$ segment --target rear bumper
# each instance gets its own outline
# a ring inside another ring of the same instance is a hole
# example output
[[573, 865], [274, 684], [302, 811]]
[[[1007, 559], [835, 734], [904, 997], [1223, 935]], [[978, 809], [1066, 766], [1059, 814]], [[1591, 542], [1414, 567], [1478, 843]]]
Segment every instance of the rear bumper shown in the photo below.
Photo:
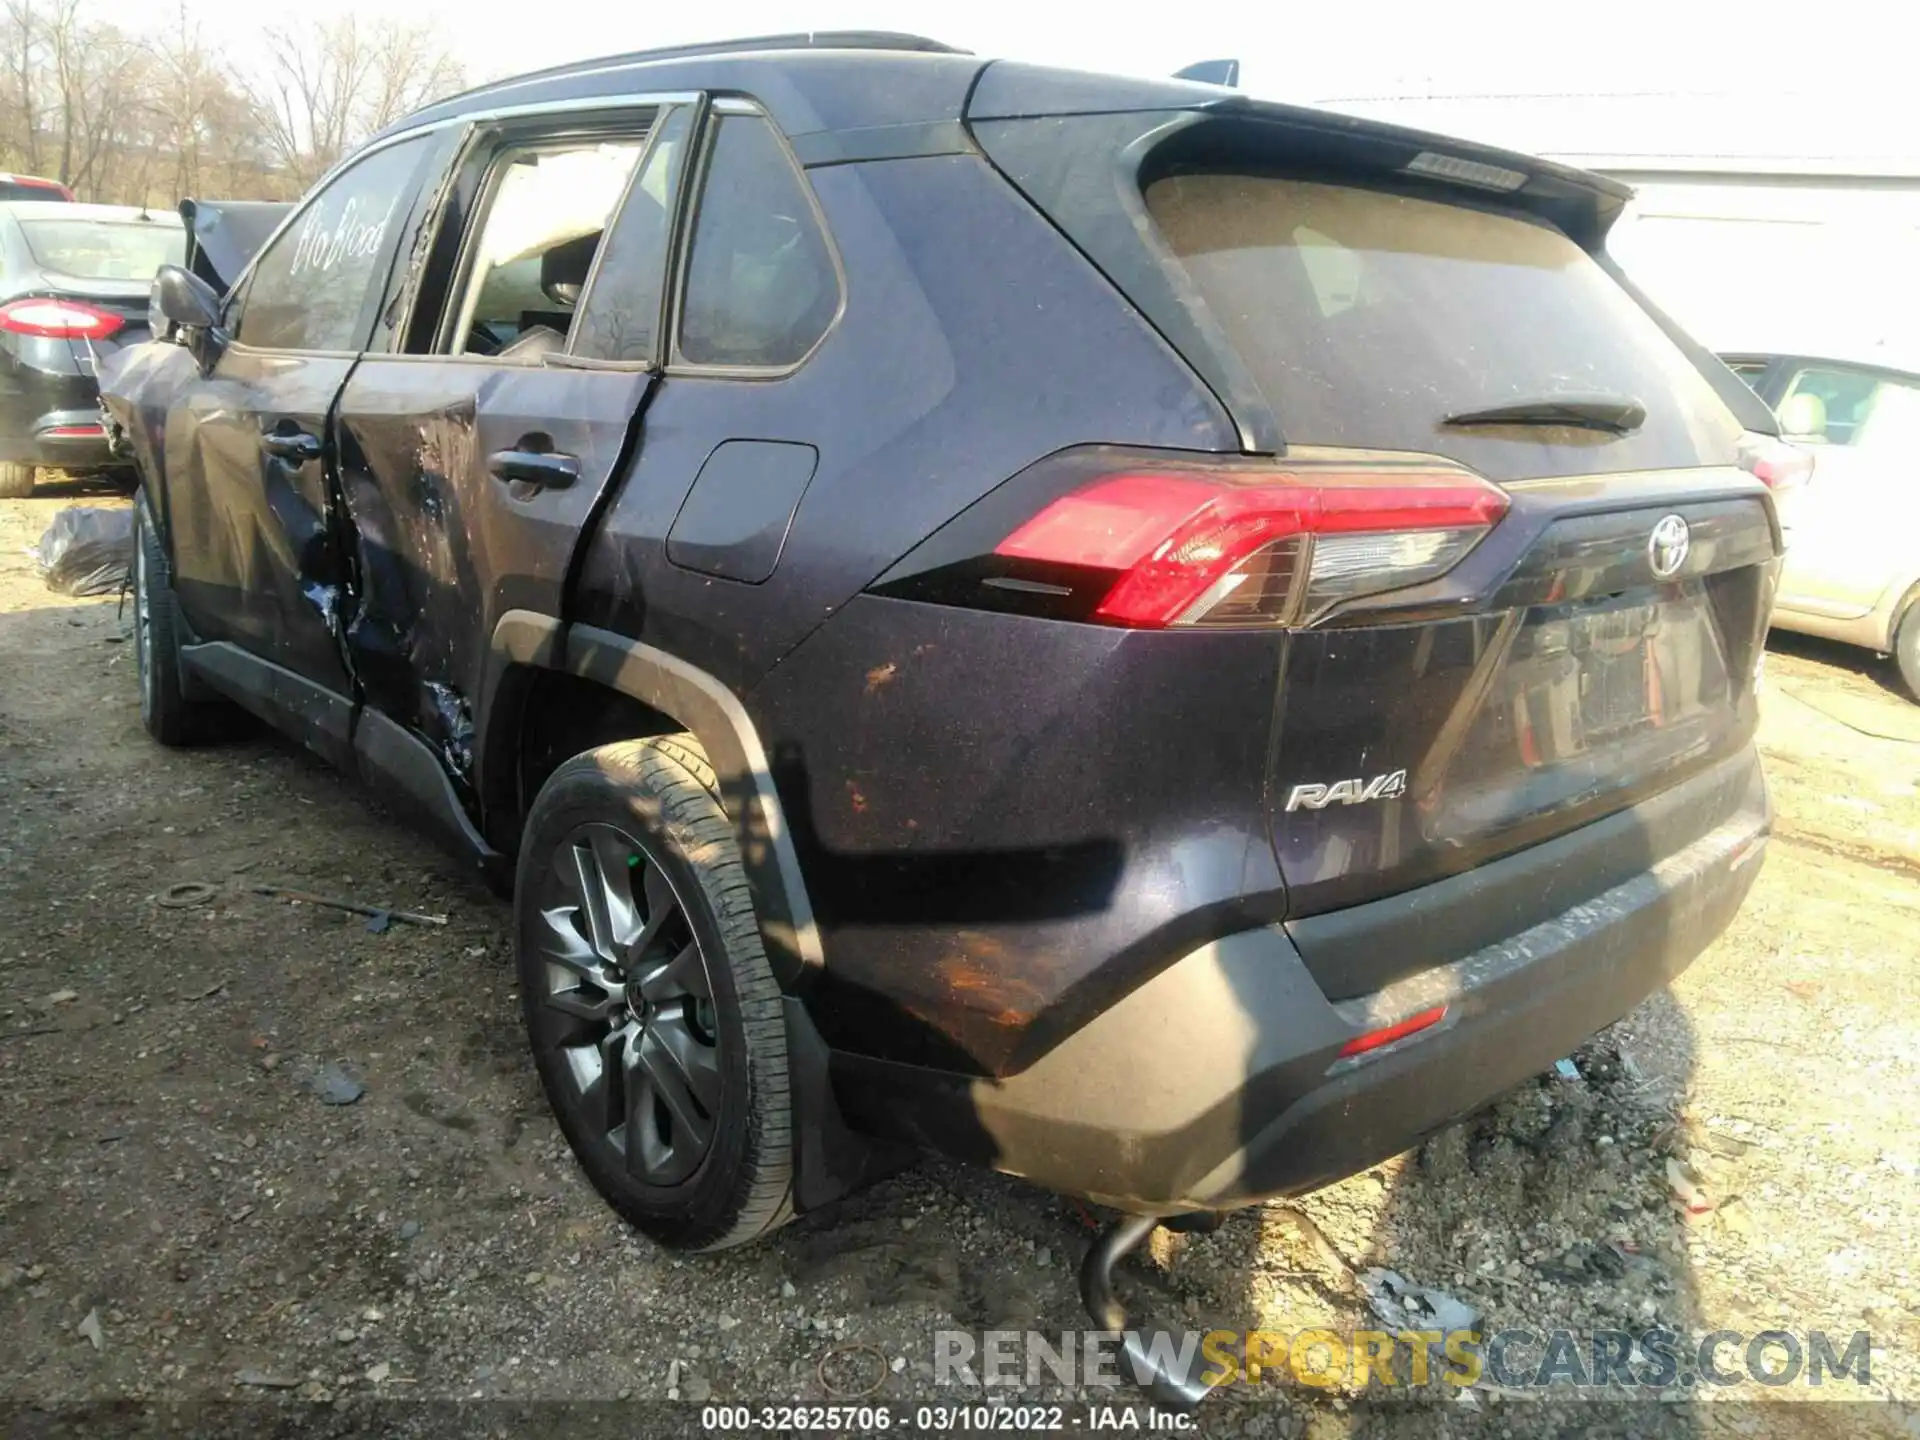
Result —
[[118, 463], [112, 454], [99, 410], [97, 381], [85, 363], [73, 354], [68, 340], [9, 336], [10, 345], [0, 345], [0, 461], [85, 470], [112, 468]]
[[[1116, 1003], [1024, 1071], [995, 1081], [855, 1060], [840, 1078], [848, 1111], [888, 1131], [1128, 1210], [1160, 1213], [1233, 1207], [1326, 1184], [1395, 1154], [1545, 1068], [1677, 975], [1730, 922], [1757, 874], [1770, 818], [1758, 758], [1749, 750], [1609, 822], [1660, 833], [1664, 812], [1743, 783], [1742, 801], [1720, 824], [1594, 896], [1452, 961], [1351, 999], [1329, 1001], [1284, 930], [1276, 925], [1234, 934], [1194, 950]], [[1358, 1058], [1340, 1058], [1349, 1039], [1444, 1003], [1442, 1023]], [[1501, 866], [1528, 863], [1525, 851], [1476, 871], [1496, 890]], [[1433, 897], [1418, 890], [1364, 908], [1428, 905]], [[1452, 903], [1473, 904], [1475, 887], [1454, 886]]]
[[97, 418], [83, 419], [85, 412], [73, 412], [69, 415], [56, 414], [39, 418], [45, 422], [27, 434], [0, 437], [0, 460], [68, 470], [104, 470], [125, 467], [128, 462], [114, 455], [109, 441]]

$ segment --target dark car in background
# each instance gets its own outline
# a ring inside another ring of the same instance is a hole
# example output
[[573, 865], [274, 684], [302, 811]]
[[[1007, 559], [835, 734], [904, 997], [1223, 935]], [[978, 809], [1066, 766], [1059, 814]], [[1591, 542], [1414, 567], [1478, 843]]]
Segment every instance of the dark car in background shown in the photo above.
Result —
[[177, 214], [126, 207], [35, 200], [0, 203], [0, 498], [31, 494], [39, 467], [54, 467], [82, 473], [116, 468], [98, 408], [96, 369], [102, 359], [148, 338], [148, 304], [154, 273], [163, 265], [180, 263], [185, 253], [184, 231]]
[[1729, 921], [1754, 878], [1768, 829], [1753, 687], [1780, 542], [1763, 466], [1778, 443], [1767, 407], [1631, 289], [1603, 247], [1628, 192], [1597, 176], [1480, 145], [1259, 101], [1208, 85], [1112, 78], [989, 61], [903, 37], [818, 35], [621, 57], [527, 76], [441, 103], [385, 131], [321, 181], [224, 296], [179, 269], [162, 273], [156, 303], [182, 340], [122, 354], [103, 389], [139, 461], [136, 635], [144, 719], [162, 743], [206, 739], [238, 703], [419, 813], [513, 896], [525, 1024], [557, 1120], [599, 1190], [662, 1243], [707, 1249], [746, 1241], [858, 1184], [889, 1141], [930, 1147], [1128, 1211], [1086, 1273], [1102, 1324], [1105, 1267], [1161, 1218], [1315, 1188], [1390, 1155], [1549, 1065], [1679, 972]]

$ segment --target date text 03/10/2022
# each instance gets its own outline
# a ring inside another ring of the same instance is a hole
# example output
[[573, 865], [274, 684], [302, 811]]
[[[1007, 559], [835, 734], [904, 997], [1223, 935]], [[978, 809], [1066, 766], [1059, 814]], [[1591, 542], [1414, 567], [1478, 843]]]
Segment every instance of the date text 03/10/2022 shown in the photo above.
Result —
[[1091, 1404], [1075, 1407], [1059, 1405], [927, 1404], [900, 1406], [881, 1403], [849, 1405], [792, 1404], [771, 1406], [717, 1405], [703, 1407], [700, 1418], [703, 1432], [724, 1433], [815, 1431], [872, 1434], [897, 1429], [909, 1434], [992, 1433], [1025, 1434], [1053, 1431], [1186, 1433], [1196, 1429], [1196, 1415], [1159, 1409], [1147, 1404]]

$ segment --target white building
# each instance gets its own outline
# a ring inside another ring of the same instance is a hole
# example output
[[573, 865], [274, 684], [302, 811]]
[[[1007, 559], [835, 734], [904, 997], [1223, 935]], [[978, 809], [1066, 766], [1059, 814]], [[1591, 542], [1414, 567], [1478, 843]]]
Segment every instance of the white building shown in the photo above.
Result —
[[1920, 370], [1920, 131], [1911, 122], [1911, 103], [1878, 91], [1841, 103], [1750, 92], [1740, 94], [1540, 95], [1331, 98], [1318, 103], [1337, 109], [1540, 154], [1615, 176], [1635, 187], [1637, 196], [1612, 233], [1608, 248], [1642, 287], [1704, 343], [1721, 353], [1746, 350], [1827, 355]]

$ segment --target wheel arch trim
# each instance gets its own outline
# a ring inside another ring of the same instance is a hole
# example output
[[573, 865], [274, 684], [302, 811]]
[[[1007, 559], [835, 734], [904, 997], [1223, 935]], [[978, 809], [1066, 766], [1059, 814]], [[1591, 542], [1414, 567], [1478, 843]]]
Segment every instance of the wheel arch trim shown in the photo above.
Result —
[[683, 724], [703, 746], [720, 783], [722, 804], [734, 826], [771, 967], [784, 990], [791, 992], [824, 963], [822, 944], [760, 734], [737, 696], [717, 678], [661, 650], [593, 626], [572, 624], [533, 611], [511, 610], [497, 621], [478, 709], [489, 731], [481, 750], [493, 763], [500, 763], [502, 737], [491, 706], [508, 671], [517, 666], [562, 671], [627, 695]]

